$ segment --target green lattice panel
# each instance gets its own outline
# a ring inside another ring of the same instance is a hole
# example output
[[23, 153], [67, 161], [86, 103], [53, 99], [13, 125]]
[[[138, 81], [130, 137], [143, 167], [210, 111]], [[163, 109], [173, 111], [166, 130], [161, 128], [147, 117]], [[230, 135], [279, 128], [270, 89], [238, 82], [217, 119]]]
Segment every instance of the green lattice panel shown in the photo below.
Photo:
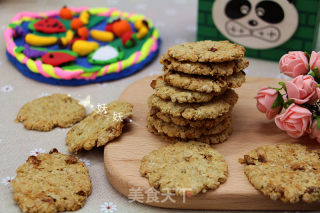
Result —
[[[315, 47], [317, 40], [318, 33], [320, 21], [320, 0], [296, 0], [295, 5], [298, 11], [299, 17], [299, 23], [298, 28], [290, 40], [280, 46], [271, 49], [263, 50], [259, 50], [248, 48], [247, 47], [246, 56], [260, 58], [270, 60], [278, 60], [281, 56], [289, 51], [300, 50], [311, 52]], [[224, 40], [228, 38], [221, 34], [214, 24], [212, 18], [212, 6], [215, 0], [198, 0], [198, 23], [197, 40], [204, 40], [208, 39], [213, 40]]]

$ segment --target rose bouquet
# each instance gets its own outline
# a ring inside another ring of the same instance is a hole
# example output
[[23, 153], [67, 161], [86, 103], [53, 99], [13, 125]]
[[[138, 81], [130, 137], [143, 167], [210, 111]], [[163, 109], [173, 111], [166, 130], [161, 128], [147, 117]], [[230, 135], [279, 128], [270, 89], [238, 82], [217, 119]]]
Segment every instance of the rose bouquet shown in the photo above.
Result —
[[298, 138], [304, 135], [309, 134], [311, 138], [315, 139], [320, 143], [320, 83], [320, 75], [319, 71], [320, 67], [320, 52], [314, 52], [310, 55], [307, 53], [299, 51], [294, 51], [282, 56], [279, 63], [279, 67], [282, 73], [293, 78], [291, 81], [283, 82], [279, 82], [280, 88], [270, 87], [265, 87], [259, 90], [257, 96], [255, 97], [257, 101], [257, 107], [260, 112], [265, 113], [267, 118], [271, 119], [275, 118], [275, 123], [277, 127], [284, 131], [291, 137]]

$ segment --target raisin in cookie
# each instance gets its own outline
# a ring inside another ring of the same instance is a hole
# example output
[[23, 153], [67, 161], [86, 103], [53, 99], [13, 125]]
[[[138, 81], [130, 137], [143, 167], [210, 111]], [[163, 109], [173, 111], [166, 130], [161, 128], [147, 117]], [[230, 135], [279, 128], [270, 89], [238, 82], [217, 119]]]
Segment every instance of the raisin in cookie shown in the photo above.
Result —
[[26, 129], [42, 131], [49, 131], [56, 127], [64, 127], [62, 128], [70, 127], [81, 120], [86, 116], [86, 112], [85, 107], [78, 103], [78, 101], [64, 94], [52, 94], [54, 95], [38, 98], [23, 105], [19, 111], [16, 120], [18, 122], [22, 122]]
[[84, 206], [87, 197], [91, 194], [92, 186], [88, 170], [83, 162], [78, 161], [77, 157], [61, 154], [55, 149], [54, 149], [48, 153], [40, 154], [36, 156], [30, 156], [26, 162], [17, 169], [17, 175], [11, 183], [13, 190], [14, 200], [19, 206], [23, 212], [41, 212], [52, 213], [64, 211], [74, 211], [79, 209]]
[[123, 127], [127, 124], [132, 116], [133, 105], [129, 103], [122, 101], [115, 101], [105, 105], [103, 112], [98, 109], [94, 111], [70, 130], [69, 131], [66, 136], [66, 143], [70, 152], [76, 153], [82, 149], [90, 150], [94, 147], [97, 147], [105, 145], [110, 141], [117, 137], [121, 135]]
[[147, 178], [150, 185], [164, 193], [173, 192], [179, 196], [187, 195], [189, 196], [193, 196], [201, 192], [205, 192], [210, 189], [216, 189], [223, 183], [226, 181], [228, 173], [228, 167], [223, 156], [217, 151], [206, 144], [195, 142], [184, 143], [178, 142], [151, 152], [151, 153], [143, 157], [140, 167], [140, 171], [141, 175]]

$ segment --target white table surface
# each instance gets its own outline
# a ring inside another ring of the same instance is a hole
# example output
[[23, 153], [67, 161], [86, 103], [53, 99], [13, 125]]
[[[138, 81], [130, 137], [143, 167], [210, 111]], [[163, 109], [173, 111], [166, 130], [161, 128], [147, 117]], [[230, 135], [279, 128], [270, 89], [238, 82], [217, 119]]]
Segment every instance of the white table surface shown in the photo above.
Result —
[[[127, 78], [111, 82], [75, 87], [67, 87], [48, 85], [26, 78], [15, 69], [6, 58], [4, 38], [0, 40], [0, 88], [7, 87], [9, 92], [0, 91], [0, 184], [0, 213], [7, 213], [20, 212], [19, 208], [15, 205], [12, 199], [12, 191], [10, 185], [6, 185], [1, 182], [4, 178], [14, 176], [16, 168], [25, 162], [31, 151], [39, 148], [48, 151], [55, 146], [61, 153], [68, 153], [64, 141], [67, 130], [57, 128], [47, 133], [25, 130], [22, 124], [14, 122], [15, 116], [22, 105], [28, 101], [46, 94], [59, 93], [71, 94], [75, 98], [82, 100], [89, 96], [93, 105], [110, 102], [117, 99], [123, 90], [133, 82], [144, 77], [156, 74], [161, 74], [161, 66], [159, 62], [159, 56], [148, 66], [139, 72]], [[90, 1], [76, 0], [63, 1], [59, 0], [0, 0], [0, 28], [1, 33], [15, 14], [24, 10], [38, 12], [60, 9], [64, 5], [79, 7], [83, 6], [94, 7], [115, 7], [124, 11], [142, 13], [152, 20], [160, 32], [162, 43], [160, 54], [166, 52], [168, 47], [186, 41], [196, 41], [197, 0], [125, 0], [117, 1], [113, 0], [103, 1], [94, 0]], [[93, 185], [92, 195], [88, 199], [86, 205], [77, 212], [102, 212], [99, 207], [106, 202], [113, 202], [117, 207], [117, 212], [125, 213], [136, 212], [142, 213], [163, 212], [200, 212], [198, 211], [174, 210], [157, 208], [135, 203], [129, 203], [127, 198], [118, 193], [109, 183], [105, 175], [103, 164], [103, 147], [89, 152], [82, 152], [79, 157], [90, 161], [89, 169]], [[250, 58], [250, 66], [246, 71], [249, 76], [274, 77], [285, 77], [279, 73], [278, 63]]]

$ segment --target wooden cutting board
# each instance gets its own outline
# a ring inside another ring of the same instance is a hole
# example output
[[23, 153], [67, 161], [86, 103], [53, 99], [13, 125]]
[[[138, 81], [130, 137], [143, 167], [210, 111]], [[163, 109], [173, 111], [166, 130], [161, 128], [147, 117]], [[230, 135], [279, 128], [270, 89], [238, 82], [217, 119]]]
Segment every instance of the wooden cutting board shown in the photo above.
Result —
[[153, 92], [150, 86], [150, 82], [157, 77], [153, 76], [142, 79], [129, 86], [122, 94], [120, 99], [125, 100], [134, 104], [133, 117], [133, 122], [125, 130], [122, 136], [105, 146], [104, 155], [105, 168], [108, 179], [115, 189], [125, 196], [132, 200], [139, 200], [147, 205], [170, 208], [193, 209], [265, 210], [320, 210], [320, 203], [308, 204], [286, 204], [279, 201], [274, 201], [265, 196], [254, 188], [248, 181], [243, 171], [243, 165], [238, 163], [238, 159], [251, 150], [262, 145], [271, 144], [292, 143], [296, 142], [307, 145], [311, 148], [320, 148], [320, 144], [311, 140], [307, 137], [297, 140], [291, 138], [277, 128], [273, 121], [267, 120], [256, 108], [256, 102], [254, 98], [258, 90], [264, 86], [276, 86], [279, 79], [261, 78], [247, 78], [247, 82], [240, 89], [236, 90], [239, 95], [239, 100], [234, 109], [233, 116], [234, 131], [229, 140], [221, 144], [214, 145], [214, 147], [224, 155], [229, 168], [228, 180], [217, 189], [183, 200], [182, 197], [169, 197], [173, 199], [164, 201], [165, 197], [160, 194], [156, 194], [157, 199], [152, 201], [152, 193], [143, 193], [150, 188], [146, 178], [140, 176], [139, 169], [141, 159], [151, 151], [167, 145], [161, 138], [148, 132], [146, 127], [147, 103], [147, 99]]

